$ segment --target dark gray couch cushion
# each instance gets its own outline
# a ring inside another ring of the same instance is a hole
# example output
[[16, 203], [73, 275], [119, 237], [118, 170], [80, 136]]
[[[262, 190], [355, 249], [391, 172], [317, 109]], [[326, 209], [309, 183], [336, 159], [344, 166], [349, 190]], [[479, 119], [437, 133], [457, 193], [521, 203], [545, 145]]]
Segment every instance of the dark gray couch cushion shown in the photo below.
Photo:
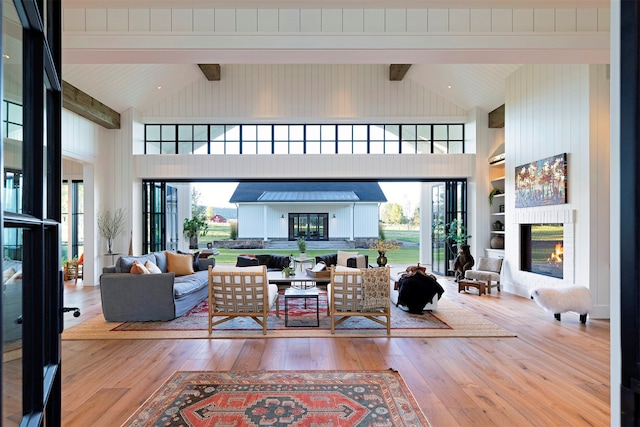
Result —
[[198, 271], [193, 274], [175, 277], [174, 282], [174, 293], [176, 300], [181, 298], [207, 286], [208, 280], [208, 271]]
[[153, 255], [154, 255], [156, 259], [155, 263], [159, 268], [162, 272], [167, 272], [167, 257], [165, 251], [160, 251], [158, 252], [154, 252]]

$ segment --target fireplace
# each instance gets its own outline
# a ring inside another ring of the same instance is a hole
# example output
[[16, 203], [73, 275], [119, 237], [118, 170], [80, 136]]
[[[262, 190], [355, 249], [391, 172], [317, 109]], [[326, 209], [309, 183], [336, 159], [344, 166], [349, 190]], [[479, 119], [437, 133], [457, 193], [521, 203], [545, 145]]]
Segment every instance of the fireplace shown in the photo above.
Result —
[[538, 224], [520, 224], [521, 240], [521, 269], [524, 271], [556, 278], [560, 279], [564, 279], [564, 225], [561, 223], [542, 223]]

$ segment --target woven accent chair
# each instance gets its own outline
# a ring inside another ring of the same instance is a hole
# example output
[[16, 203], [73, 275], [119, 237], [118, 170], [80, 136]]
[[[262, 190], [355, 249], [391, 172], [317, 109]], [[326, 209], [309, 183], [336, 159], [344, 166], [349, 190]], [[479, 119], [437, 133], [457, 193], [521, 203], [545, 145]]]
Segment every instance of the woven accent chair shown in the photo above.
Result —
[[473, 280], [486, 282], [486, 289], [490, 295], [491, 293], [491, 287], [497, 287], [497, 289], [500, 293], [500, 282], [503, 259], [498, 258], [478, 257], [477, 269], [473, 270], [467, 270], [465, 273], [465, 278]]
[[[276, 303], [276, 315], [279, 316], [278, 293], [277, 285], [268, 283], [266, 266], [244, 267], [233, 267], [209, 266], [208, 273], [209, 303], [209, 334], [212, 334], [214, 326], [240, 316], [252, 317], [263, 329], [263, 334], [267, 335], [267, 320], [271, 306]], [[214, 321], [215, 316], [224, 318]]]
[[[335, 334], [335, 327], [351, 316], [362, 316], [387, 327], [387, 335], [390, 335], [391, 324], [390, 299], [390, 270], [389, 266], [378, 269], [359, 269], [339, 266], [331, 267], [331, 280], [327, 287], [329, 302], [328, 312], [331, 320], [331, 333]], [[375, 297], [375, 306], [364, 306], [370, 305], [366, 299], [365, 291], [363, 291], [363, 278], [364, 270], [370, 270], [375, 274], [374, 270], [382, 270], [380, 281], [386, 285], [381, 287], [380, 291]]]

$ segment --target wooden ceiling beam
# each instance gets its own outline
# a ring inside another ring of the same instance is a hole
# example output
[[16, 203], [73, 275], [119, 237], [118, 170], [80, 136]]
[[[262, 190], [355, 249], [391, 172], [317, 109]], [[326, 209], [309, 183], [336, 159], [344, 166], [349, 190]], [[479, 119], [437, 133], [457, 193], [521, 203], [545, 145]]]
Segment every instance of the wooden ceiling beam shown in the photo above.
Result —
[[402, 81], [412, 64], [391, 64], [389, 70], [389, 81]]
[[120, 114], [116, 111], [98, 101], [79, 89], [63, 80], [62, 90], [63, 100], [63, 107], [91, 121], [108, 129], [120, 129]]
[[488, 122], [488, 128], [504, 128], [505, 124], [505, 104], [504, 104], [489, 113]]
[[220, 64], [198, 64], [198, 65], [208, 81], [221, 81], [221, 71]]

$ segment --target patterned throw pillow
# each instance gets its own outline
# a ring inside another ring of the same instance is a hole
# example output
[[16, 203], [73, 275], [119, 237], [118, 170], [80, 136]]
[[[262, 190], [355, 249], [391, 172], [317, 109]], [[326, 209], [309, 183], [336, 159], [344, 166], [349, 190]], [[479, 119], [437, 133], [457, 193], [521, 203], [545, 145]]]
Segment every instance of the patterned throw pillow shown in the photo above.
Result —
[[362, 302], [364, 311], [369, 310], [382, 308], [386, 308], [390, 306], [390, 278], [388, 268], [365, 268], [361, 270], [362, 272], [362, 283], [363, 297]]
[[140, 262], [136, 260], [133, 264], [130, 271], [131, 274], [150, 274], [149, 270], [143, 265]]
[[166, 252], [167, 260], [167, 272], [174, 272], [176, 276], [180, 276], [194, 274], [193, 261], [193, 256], [189, 254], [178, 254], [168, 251]]
[[145, 266], [148, 270], [150, 274], [161, 274], [162, 272], [158, 266], [152, 262], [150, 261], [146, 261]]

